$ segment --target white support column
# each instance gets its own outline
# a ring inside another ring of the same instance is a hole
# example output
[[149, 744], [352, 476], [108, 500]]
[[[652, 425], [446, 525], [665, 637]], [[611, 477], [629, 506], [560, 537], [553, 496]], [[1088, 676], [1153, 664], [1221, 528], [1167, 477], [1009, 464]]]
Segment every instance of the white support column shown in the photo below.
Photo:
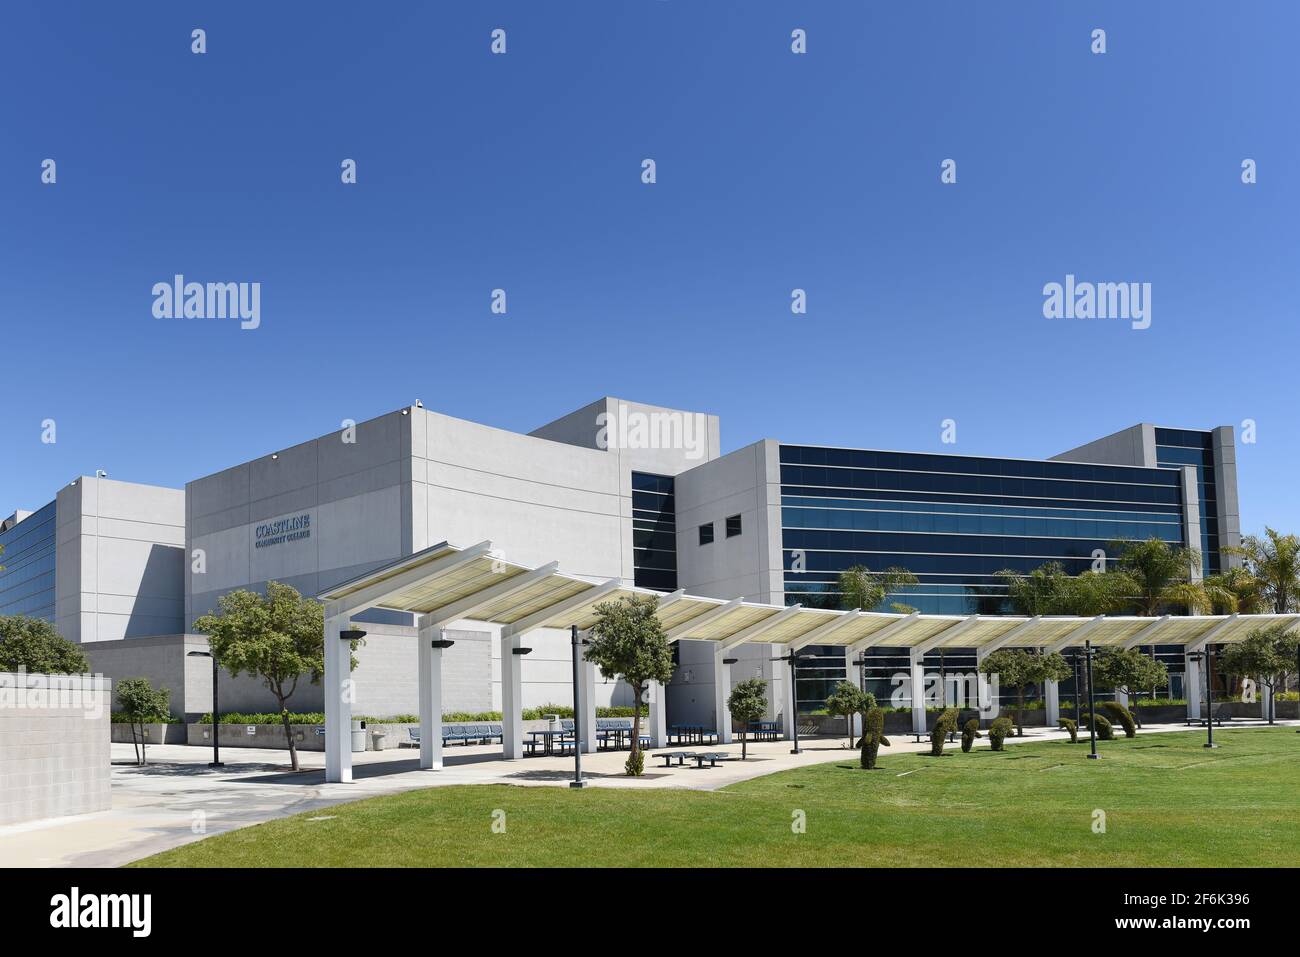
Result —
[[503, 753], [504, 760], [520, 760], [523, 756], [522, 685], [522, 655], [515, 654], [514, 650], [522, 647], [523, 635], [504, 635], [501, 639], [501, 658]]
[[782, 680], [784, 696], [783, 717], [783, 735], [785, 740], [793, 740], [794, 730], [797, 719], [797, 700], [794, 676], [788, 662], [781, 661], [779, 666], [783, 669]]
[[418, 693], [421, 736], [420, 749], [420, 769], [440, 770], [443, 765], [441, 703], [442, 649], [432, 647], [432, 640], [444, 638], [443, 629], [421, 626], [418, 635]]
[[728, 706], [728, 700], [731, 690], [731, 665], [724, 662], [731, 653], [722, 648], [717, 648], [714, 654], [715, 721], [719, 744], [727, 744], [732, 742], [732, 721]]
[[1200, 662], [1185, 657], [1184, 688], [1184, 695], [1187, 700], [1187, 720], [1199, 720], [1201, 716], [1201, 710], [1200, 706], [1202, 689], [1202, 682], [1200, 672]]
[[1049, 730], [1057, 728], [1060, 716], [1059, 699], [1059, 683], [1054, 680], [1049, 680], [1044, 683], [1044, 693], [1046, 716], [1046, 725]]
[[352, 763], [350, 741], [351, 713], [351, 645], [339, 637], [348, 624], [348, 614], [329, 616], [324, 625], [324, 700], [326, 720], [326, 783], [350, 783], [352, 779]]
[[[846, 680], [858, 687], [862, 685], [861, 667], [854, 665], [857, 655], [851, 647], [845, 647], [845, 660]], [[850, 734], [855, 738], [861, 735], [861, 715], [856, 714], [852, 716]]]
[[910, 660], [910, 686], [913, 732], [917, 734], [924, 734], [926, 730], [926, 715], [924, 699], [924, 678], [923, 655], [918, 655], [913, 652], [909, 654]]
[[1129, 708], [1129, 697], [1127, 693], [1123, 691], [1117, 690], [1115, 692], [1115, 699], [1118, 704], [1126, 709]]
[[1272, 697], [1272, 690], [1262, 681], [1257, 681], [1257, 689], [1258, 697], [1261, 707], [1260, 717], [1266, 721], [1270, 715], [1270, 701]]
[[666, 747], [668, 743], [666, 713], [667, 698], [665, 685], [652, 681], [649, 686], [650, 698], [648, 728], [651, 748], [661, 748]]
[[575, 708], [575, 716], [581, 716], [581, 724], [575, 724], [575, 728], [580, 728], [580, 737], [583, 753], [593, 753], [597, 750], [595, 686], [596, 666], [582, 658], [579, 663], [579, 673], [581, 708]]

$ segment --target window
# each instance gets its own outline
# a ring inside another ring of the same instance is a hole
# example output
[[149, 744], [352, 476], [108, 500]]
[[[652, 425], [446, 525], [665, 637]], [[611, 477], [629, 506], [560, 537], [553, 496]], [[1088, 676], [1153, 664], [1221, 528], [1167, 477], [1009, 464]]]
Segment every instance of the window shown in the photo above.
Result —
[[711, 522], [706, 524], [699, 526], [699, 545], [703, 546], [714, 542], [714, 524]]
[[726, 537], [730, 538], [740, 535], [742, 531], [742, 522], [740, 514], [726, 518]]

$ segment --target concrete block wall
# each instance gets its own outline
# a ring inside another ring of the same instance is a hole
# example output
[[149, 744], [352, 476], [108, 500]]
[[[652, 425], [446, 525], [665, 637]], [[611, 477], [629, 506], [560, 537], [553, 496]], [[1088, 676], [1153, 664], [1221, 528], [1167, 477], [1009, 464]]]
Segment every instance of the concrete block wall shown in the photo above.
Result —
[[110, 733], [107, 680], [84, 675], [18, 675], [0, 672], [0, 825], [109, 810], [110, 806]]

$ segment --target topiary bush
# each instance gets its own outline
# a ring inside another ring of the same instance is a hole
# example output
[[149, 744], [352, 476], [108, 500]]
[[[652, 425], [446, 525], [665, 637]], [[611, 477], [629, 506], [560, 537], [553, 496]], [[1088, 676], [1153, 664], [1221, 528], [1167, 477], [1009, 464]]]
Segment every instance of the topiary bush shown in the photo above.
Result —
[[944, 744], [946, 736], [950, 733], [955, 733], [957, 729], [957, 708], [948, 708], [942, 712], [936, 720], [930, 735], [931, 749], [931, 756], [942, 756], [944, 752]]
[[644, 765], [644, 752], [638, 748], [632, 751], [625, 764], [625, 770], [628, 775], [633, 776], [639, 776], [643, 773]]
[[1088, 712], [1082, 712], [1080, 720], [1085, 728], [1091, 727], [1095, 730], [1097, 737], [1101, 740], [1114, 740], [1113, 726], [1108, 719], [1099, 714], [1094, 716]]
[[982, 736], [978, 729], [979, 727], [979, 718], [971, 718], [965, 724], [962, 731], [962, 738], [961, 745], [962, 751], [968, 753], [972, 749], [974, 740]]
[[1078, 724], [1075, 720], [1063, 717], [1058, 719], [1058, 725], [1069, 733], [1071, 743], [1078, 743]]
[[1099, 704], [1109, 716], [1112, 723], [1119, 723], [1122, 727], [1126, 738], [1134, 738], [1136, 734], [1136, 724], [1133, 714], [1117, 701], [1108, 701]]
[[860, 744], [860, 760], [862, 769], [875, 769], [879, 749], [882, 745], [889, 746], [890, 742], [883, 734], [884, 718], [884, 711], [878, 707], [872, 707], [866, 714], [864, 720], [864, 731]]
[[1013, 729], [1013, 725], [1010, 718], [1003, 716], [994, 720], [989, 729], [989, 735], [991, 743], [991, 749], [995, 751], [1004, 751], [1004, 739], [1010, 735]]

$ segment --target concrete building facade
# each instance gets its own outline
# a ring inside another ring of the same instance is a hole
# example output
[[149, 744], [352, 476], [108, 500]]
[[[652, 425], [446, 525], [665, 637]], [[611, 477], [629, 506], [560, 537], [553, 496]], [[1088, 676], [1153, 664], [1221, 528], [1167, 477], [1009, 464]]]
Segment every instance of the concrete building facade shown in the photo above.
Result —
[[[768, 438], [722, 454], [718, 417], [606, 397], [524, 435], [439, 414], [416, 404], [188, 482], [183, 491], [82, 477], [43, 510], [15, 514], [0, 527], [15, 567], [0, 573], [0, 614], [11, 608], [48, 617], [110, 675], [150, 674], [173, 689], [173, 710], [190, 716], [209, 708], [210, 679], [193, 624], [229, 591], [282, 581], [311, 596], [443, 540], [466, 545], [489, 540], [513, 561], [534, 566], [556, 561], [569, 574], [715, 598], [839, 608], [836, 576], [850, 565], [909, 567], [921, 584], [889, 598], [927, 612], [998, 612], [996, 572], [1058, 561], [1077, 573], [1110, 541], [1154, 536], [1203, 548], [1206, 574], [1228, 565], [1221, 549], [1240, 540], [1232, 428], [1196, 432], [1140, 425], [1043, 461], [788, 445]], [[358, 654], [355, 713], [387, 716], [417, 711], [415, 628], [409, 614], [372, 609], [356, 619], [369, 636]], [[444, 666], [444, 707], [456, 711], [501, 710], [500, 628], [469, 620], [454, 623]], [[674, 720], [708, 723], [718, 720], [713, 653], [706, 643], [681, 641], [667, 705]], [[524, 707], [571, 701], [569, 636], [544, 630], [524, 663]], [[738, 647], [730, 679], [768, 678], [774, 719], [786, 704], [788, 673], [768, 644]], [[267, 711], [273, 700], [254, 680], [222, 678], [222, 709]], [[807, 708], [846, 670], [842, 653], [801, 676], [797, 699]], [[629, 690], [608, 682], [595, 690], [600, 704], [630, 704]], [[303, 686], [292, 701], [296, 710], [321, 710], [321, 689]]]

